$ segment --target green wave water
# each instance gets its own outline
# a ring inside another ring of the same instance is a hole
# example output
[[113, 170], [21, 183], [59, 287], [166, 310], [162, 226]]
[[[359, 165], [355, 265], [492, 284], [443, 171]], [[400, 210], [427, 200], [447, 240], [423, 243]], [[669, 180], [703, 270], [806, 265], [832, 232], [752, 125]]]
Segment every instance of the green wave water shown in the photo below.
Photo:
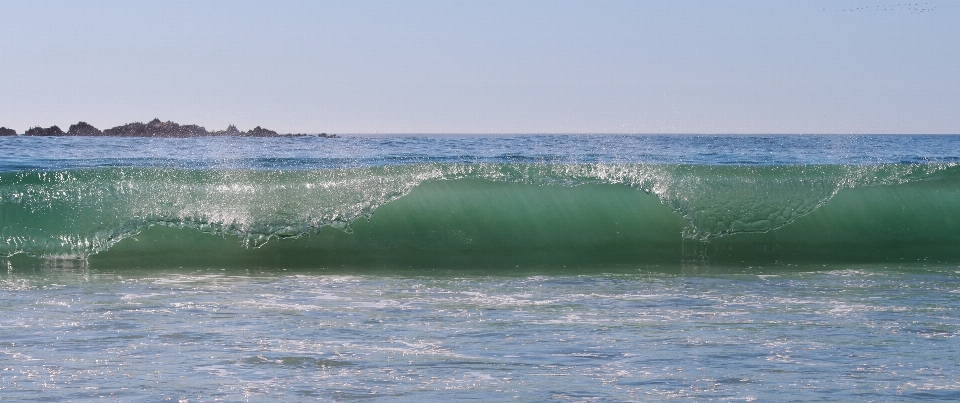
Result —
[[0, 255], [12, 259], [73, 259], [104, 266], [169, 267], [173, 266], [410, 268], [623, 267], [690, 262], [717, 264], [913, 261], [960, 262], [960, 168], [950, 164], [720, 166], [716, 165], [602, 164], [430, 163], [306, 171], [139, 168], [99, 168], [57, 171], [24, 171], [0, 174]]

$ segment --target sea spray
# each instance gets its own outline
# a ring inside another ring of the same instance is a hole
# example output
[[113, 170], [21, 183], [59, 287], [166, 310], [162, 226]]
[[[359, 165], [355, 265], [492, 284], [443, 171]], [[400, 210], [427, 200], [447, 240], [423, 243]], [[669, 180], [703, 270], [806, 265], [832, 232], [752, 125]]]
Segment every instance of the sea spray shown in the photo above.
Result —
[[[741, 234], [724, 243], [736, 244], [747, 233], [771, 233], [827, 205], [841, 191], [880, 186], [893, 189], [913, 183], [930, 183], [934, 193], [922, 197], [941, 197], [935, 208], [947, 213], [960, 206], [946, 195], [956, 189], [960, 171], [952, 164], [813, 165], [738, 166], [667, 164], [424, 163], [316, 170], [199, 169], [126, 167], [44, 171], [25, 171], [0, 174], [0, 254], [84, 258], [110, 249], [114, 244], [154, 226], [181, 228], [220, 236], [237, 237], [244, 248], [259, 248], [272, 239], [307, 237], [329, 226], [350, 233], [357, 218], [370, 218], [378, 208], [403, 197], [424, 184], [439, 181], [464, 182], [448, 189], [453, 205], [462, 193], [478, 199], [464, 203], [485, 203], [485, 195], [469, 193], [480, 181], [524, 185], [522, 206], [501, 206], [508, 211], [484, 211], [489, 215], [525, 215], [516, 222], [536, 226], [538, 220], [548, 221], [595, 214], [676, 215], [687, 222], [679, 231], [671, 225], [654, 228], [635, 220], [636, 228], [622, 228], [636, 244], [591, 245], [598, 249], [631, 248], [641, 252], [636, 263], [643, 263], [650, 250], [684, 238], [704, 242]], [[665, 209], [630, 210], [597, 212], [607, 207], [598, 199], [571, 200], [563, 218], [543, 214], [549, 196], [561, 203], [573, 193], [561, 191], [586, 185], [622, 186], [652, 194]], [[588, 244], [576, 234], [583, 228], [560, 227], [555, 247], [559, 249]], [[476, 216], [455, 224], [468, 233], [492, 217]], [[468, 241], [449, 250], [430, 252], [430, 245], [423, 245], [424, 254], [437, 253], [448, 254], [471, 249]], [[505, 237], [504, 233], [477, 231], [476, 237]], [[412, 216], [430, 226], [431, 216], [404, 212]], [[653, 235], [664, 242], [643, 241]], [[902, 209], [929, 208], [915, 204]], [[954, 242], [946, 230], [944, 242]], [[545, 188], [556, 188], [560, 190], [546, 193]], [[869, 220], [891, 220], [881, 216]], [[516, 226], [502, 222], [505, 229]]]

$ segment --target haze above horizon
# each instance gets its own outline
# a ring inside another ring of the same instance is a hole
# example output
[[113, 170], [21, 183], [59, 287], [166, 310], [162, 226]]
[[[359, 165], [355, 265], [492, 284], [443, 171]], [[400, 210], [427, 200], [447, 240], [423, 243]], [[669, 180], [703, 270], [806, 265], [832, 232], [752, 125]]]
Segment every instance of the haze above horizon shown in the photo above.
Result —
[[89, 2], [0, 0], [0, 125], [22, 132], [35, 125], [65, 127], [82, 120], [101, 128], [157, 118], [212, 128], [265, 126], [283, 133], [431, 133], [464, 134], [576, 133], [779, 134], [826, 133], [891, 134], [960, 134], [960, 4], [946, 1], [886, 2], [848, 1], [719, 2], [569, 1], [319, 1]]

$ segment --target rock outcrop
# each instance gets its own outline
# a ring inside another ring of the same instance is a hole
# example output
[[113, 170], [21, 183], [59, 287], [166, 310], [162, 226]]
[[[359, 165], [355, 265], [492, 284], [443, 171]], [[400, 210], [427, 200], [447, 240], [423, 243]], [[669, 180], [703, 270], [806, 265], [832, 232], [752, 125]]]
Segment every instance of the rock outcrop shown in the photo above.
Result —
[[238, 130], [235, 125], [230, 124], [226, 130], [213, 132], [209, 135], [218, 136], [241, 136], [243, 133]]
[[[68, 132], [64, 133], [58, 126], [52, 126], [48, 128], [35, 127], [25, 131], [24, 136], [103, 136], [126, 137], [172, 137], [176, 138], [214, 136], [278, 137], [285, 136], [309, 136], [305, 134], [290, 134], [282, 135], [274, 131], [258, 126], [253, 129], [243, 132], [239, 131], [234, 125], [229, 125], [226, 130], [220, 131], [208, 132], [204, 127], [195, 125], [181, 125], [171, 121], [163, 122], [156, 118], [148, 123], [134, 122], [101, 131], [95, 127], [82, 121], [70, 126]], [[0, 135], [17, 135], [13, 129], [0, 128]], [[318, 137], [335, 138], [339, 136], [322, 133]]]
[[109, 136], [146, 137], [195, 137], [208, 135], [206, 129], [200, 126], [194, 125], [180, 125], [171, 121], [162, 122], [157, 118], [145, 124], [140, 122], [136, 122], [104, 130], [102, 135]]
[[85, 122], [82, 121], [70, 126], [68, 130], [67, 135], [74, 136], [100, 136], [104, 133], [95, 127]]
[[276, 132], [268, 129], [262, 128], [260, 126], [256, 126], [255, 128], [242, 133], [243, 136], [260, 137], [277, 137], [280, 135]]
[[46, 128], [34, 127], [27, 130], [23, 135], [30, 136], [63, 136], [64, 132], [57, 126], [56, 125]]

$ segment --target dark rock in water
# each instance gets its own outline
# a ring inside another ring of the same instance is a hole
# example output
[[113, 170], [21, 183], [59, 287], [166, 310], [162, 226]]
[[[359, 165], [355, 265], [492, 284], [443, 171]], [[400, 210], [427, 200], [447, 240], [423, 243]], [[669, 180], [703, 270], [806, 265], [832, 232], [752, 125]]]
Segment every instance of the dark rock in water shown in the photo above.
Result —
[[[152, 137], [174, 137], [179, 138], [209, 136], [238, 136], [261, 137], [306, 136], [305, 134], [293, 134], [281, 135], [274, 131], [259, 126], [245, 132], [241, 132], [232, 123], [226, 130], [220, 131], [208, 132], [204, 127], [195, 125], [181, 125], [171, 121], [163, 122], [156, 118], [148, 123], [134, 122], [101, 131], [95, 127], [82, 121], [69, 127], [69, 131], [65, 134], [57, 125], [47, 128], [35, 127], [28, 130], [23, 134], [29, 136], [61, 136], [65, 135], [76, 136]], [[0, 136], [17, 134], [13, 129], [0, 128]], [[335, 138], [339, 136], [323, 133], [317, 136]]]
[[239, 136], [244, 134], [238, 130], [235, 125], [230, 124], [226, 130], [220, 131], [211, 132], [210, 135], [215, 136]]
[[320, 133], [318, 136], [318, 137], [325, 138], [339, 138], [339, 136], [335, 134]]
[[162, 122], [157, 118], [145, 124], [140, 122], [136, 122], [104, 130], [102, 135], [109, 136], [150, 137], [190, 137], [207, 136], [208, 134], [205, 128], [195, 125], [180, 125], [171, 121]]
[[257, 126], [255, 128], [243, 133], [244, 136], [261, 137], [278, 137], [279, 135], [277, 132]]
[[82, 121], [70, 126], [68, 130], [67, 134], [71, 136], [99, 136], [103, 134], [102, 131], [91, 125]]
[[27, 130], [23, 135], [30, 136], [63, 136], [65, 133], [57, 126], [55, 125], [45, 129], [40, 127], [34, 127]]
[[283, 136], [276, 132], [259, 126], [245, 132], [242, 132], [237, 129], [235, 125], [229, 125], [227, 129], [223, 131], [219, 131], [211, 132], [210, 135], [219, 136], [238, 136], [261, 137], [278, 137]]

